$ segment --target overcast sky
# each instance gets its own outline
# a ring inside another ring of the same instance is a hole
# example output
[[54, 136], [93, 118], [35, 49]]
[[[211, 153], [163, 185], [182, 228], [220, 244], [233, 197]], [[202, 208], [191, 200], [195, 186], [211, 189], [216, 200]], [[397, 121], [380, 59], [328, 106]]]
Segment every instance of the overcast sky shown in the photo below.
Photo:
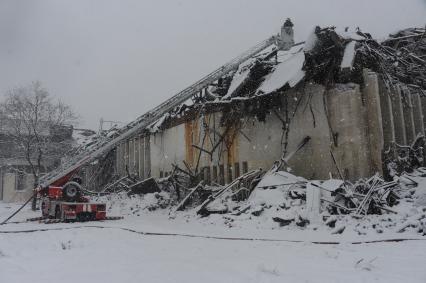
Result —
[[260, 0], [180, 0], [141, 0], [137, 1], [123, 0], [110, 1], [104, 0], [33, 0], [29, 1], [11, 0], [0, 0], [0, 94], [4, 94], [7, 89], [39, 79], [51, 94], [70, 104], [81, 117], [80, 126], [97, 129], [101, 119], [129, 122], [263, 39], [278, 32], [284, 19], [290, 17], [294, 23], [296, 41], [304, 40], [314, 25], [357, 26], [377, 37], [383, 37], [397, 29], [415, 26], [424, 26], [426, 22], [426, 0], [314, 0], [310, 1]]

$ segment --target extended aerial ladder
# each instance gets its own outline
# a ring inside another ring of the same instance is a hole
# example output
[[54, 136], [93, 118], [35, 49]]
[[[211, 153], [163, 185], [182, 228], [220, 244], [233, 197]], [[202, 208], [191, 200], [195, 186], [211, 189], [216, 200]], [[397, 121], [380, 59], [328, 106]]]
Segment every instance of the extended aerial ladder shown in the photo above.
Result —
[[53, 184], [60, 185], [68, 180], [72, 174], [85, 165], [103, 156], [114, 148], [123, 141], [131, 137], [136, 135], [153, 123], [159, 119], [165, 114], [186, 101], [203, 89], [210, 85], [229, 72], [237, 70], [240, 64], [276, 42], [276, 37], [272, 36], [256, 45], [245, 52], [201, 79], [151, 110], [141, 116], [135, 121], [129, 124], [123, 128], [123, 132], [117, 137], [106, 138], [99, 141], [89, 148], [73, 157], [56, 169], [40, 178], [39, 184], [42, 188]]

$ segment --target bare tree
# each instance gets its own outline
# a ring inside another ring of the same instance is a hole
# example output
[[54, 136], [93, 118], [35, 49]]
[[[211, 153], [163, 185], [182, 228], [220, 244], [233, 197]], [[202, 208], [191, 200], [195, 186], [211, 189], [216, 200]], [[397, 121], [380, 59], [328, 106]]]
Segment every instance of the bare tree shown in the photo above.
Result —
[[[37, 81], [23, 87], [17, 87], [10, 90], [6, 93], [6, 97], [1, 106], [2, 114], [2, 119], [4, 131], [19, 150], [23, 153], [25, 158], [34, 177], [35, 183], [38, 184], [41, 172], [46, 171], [48, 166], [60, 158], [69, 148], [63, 144], [64, 140], [57, 136], [62, 130], [76, 121], [76, 116], [70, 107], [58, 100], [53, 99], [45, 88]], [[35, 210], [36, 202], [34, 197], [33, 206]]]

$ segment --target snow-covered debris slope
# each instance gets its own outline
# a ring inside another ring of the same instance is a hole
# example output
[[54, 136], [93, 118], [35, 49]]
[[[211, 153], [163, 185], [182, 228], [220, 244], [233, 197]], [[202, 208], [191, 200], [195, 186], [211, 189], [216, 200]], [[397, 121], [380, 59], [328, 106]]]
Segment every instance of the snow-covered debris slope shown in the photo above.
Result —
[[353, 64], [356, 52], [355, 47], [356, 42], [355, 41], [351, 41], [346, 45], [343, 57], [340, 68], [343, 69], [351, 69], [353, 68]]
[[75, 129], [73, 130], [73, 134], [72, 136], [77, 146], [81, 146], [83, 147], [92, 142], [95, 137], [96, 137], [96, 133], [94, 131], [90, 130], [85, 130]]
[[250, 72], [251, 68], [254, 64], [256, 60], [255, 58], [250, 58], [245, 62], [241, 64], [240, 65], [238, 69], [233, 76], [231, 83], [228, 89], [227, 94], [222, 98], [225, 99], [231, 97], [232, 93], [247, 79]]
[[299, 51], [293, 54], [277, 65], [272, 73], [267, 76], [264, 81], [258, 89], [262, 93], [268, 93], [272, 92], [281, 88], [288, 83], [290, 87], [294, 87], [299, 81], [303, 79], [305, 73], [302, 69], [305, 59], [303, 48], [299, 47]]
[[134, 215], [139, 216], [145, 213], [157, 210], [165, 209], [170, 207], [171, 199], [170, 195], [167, 192], [163, 192], [138, 195], [133, 195], [129, 197], [126, 192], [116, 194], [112, 194], [100, 197], [93, 197], [93, 200], [97, 202], [105, 202], [107, 205], [107, 214], [117, 216], [117, 215], [122, 216]]
[[[266, 174], [252, 192], [248, 199], [244, 201], [233, 200], [231, 192], [224, 198], [214, 200], [209, 208], [210, 214], [199, 220], [207, 225], [224, 225], [231, 228], [240, 229], [249, 227], [268, 230], [283, 229], [287, 231], [302, 230], [315, 231], [332, 234], [343, 234], [352, 238], [362, 237], [393, 236], [403, 233], [412, 236], [426, 235], [425, 225], [426, 221], [426, 178], [418, 175], [402, 177], [397, 181], [379, 184], [373, 177], [367, 180], [361, 180], [353, 185], [345, 184], [341, 180], [309, 181], [286, 172], [280, 171], [272, 174]], [[318, 201], [316, 217], [311, 217], [316, 207], [310, 207], [307, 198], [312, 196], [307, 194], [307, 186], [320, 194], [316, 197]], [[352, 200], [359, 207], [363, 202], [357, 202], [354, 196], [358, 196], [360, 200], [369, 199], [374, 201], [357, 212], [355, 208], [348, 211], [345, 207], [352, 205]], [[392, 206], [384, 206], [378, 197], [387, 198], [387, 203]], [[370, 199], [366, 193], [373, 188], [375, 192]], [[369, 187], [368, 181], [374, 183], [373, 187]], [[383, 208], [378, 210], [374, 205]], [[197, 221], [197, 217], [191, 221]]]

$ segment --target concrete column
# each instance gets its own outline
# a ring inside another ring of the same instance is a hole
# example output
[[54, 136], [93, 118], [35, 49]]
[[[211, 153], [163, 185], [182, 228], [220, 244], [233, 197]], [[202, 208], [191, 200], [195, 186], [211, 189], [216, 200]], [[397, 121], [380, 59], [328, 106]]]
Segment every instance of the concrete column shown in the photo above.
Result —
[[421, 96], [420, 99], [421, 103], [422, 115], [424, 128], [426, 129], [426, 97]]
[[0, 168], [0, 200], [3, 200], [3, 169]]
[[122, 159], [121, 150], [121, 144], [118, 144], [116, 148], [116, 173], [120, 175], [121, 175], [121, 157]]
[[134, 173], [140, 176], [139, 171], [140, 164], [139, 153], [140, 138], [138, 137], [137, 136], [134, 140], [134, 149], [135, 153], [134, 157], [135, 163], [135, 169]]
[[129, 156], [128, 169], [130, 174], [133, 174], [134, 172], [134, 159], [135, 155], [134, 148], [134, 141], [133, 139], [129, 139], [128, 141], [129, 145], [129, 153], [128, 151]]
[[143, 179], [145, 179], [145, 152], [144, 139], [142, 136], [139, 140], [139, 176]]
[[413, 107], [413, 117], [414, 121], [415, 135], [425, 135], [425, 129], [423, 121], [423, 114], [422, 105], [420, 97], [420, 95], [416, 93], [412, 93], [411, 96], [412, 103]]
[[384, 83], [380, 78], [379, 82], [379, 87], [380, 103], [382, 119], [383, 135], [383, 146], [385, 149], [389, 148], [390, 144], [395, 141], [395, 136], [394, 119], [392, 109], [392, 104], [391, 97]]
[[394, 124], [395, 136], [395, 142], [402, 145], [406, 145], [407, 143], [405, 126], [403, 110], [402, 101], [400, 92], [394, 89], [393, 88], [390, 94], [391, 95], [392, 111]]
[[413, 111], [412, 98], [409, 92], [402, 88], [398, 87], [400, 93], [403, 101], [403, 109], [405, 125], [406, 133], [406, 139], [407, 144], [411, 144], [414, 140], [416, 136], [415, 133], [415, 128], [414, 124]]
[[151, 169], [151, 155], [150, 144], [151, 140], [149, 135], [147, 136], [145, 136], [144, 141], [145, 141], [144, 146], [145, 144], [145, 154], [144, 152], [145, 160], [144, 165], [145, 171], [145, 175], [144, 173], [145, 178], [149, 178], [151, 175], [152, 174]]
[[365, 69], [363, 73], [365, 85], [363, 90], [365, 99], [365, 105], [367, 117], [366, 124], [368, 133], [370, 157], [370, 163], [371, 169], [370, 174], [372, 175], [376, 173], [383, 174], [382, 165], [382, 158], [383, 142], [384, 138], [383, 129], [380, 98], [379, 93], [379, 87], [377, 74], [366, 69]]
[[366, 120], [364, 115], [365, 111], [363, 107], [362, 98], [359, 85], [355, 84], [337, 84], [335, 88], [331, 89], [328, 93], [328, 98], [327, 100], [329, 112], [330, 125], [337, 137], [337, 146], [333, 150], [337, 160], [338, 165], [347, 180], [355, 180], [361, 177], [366, 177], [370, 176], [370, 164], [368, 136], [366, 126]]

